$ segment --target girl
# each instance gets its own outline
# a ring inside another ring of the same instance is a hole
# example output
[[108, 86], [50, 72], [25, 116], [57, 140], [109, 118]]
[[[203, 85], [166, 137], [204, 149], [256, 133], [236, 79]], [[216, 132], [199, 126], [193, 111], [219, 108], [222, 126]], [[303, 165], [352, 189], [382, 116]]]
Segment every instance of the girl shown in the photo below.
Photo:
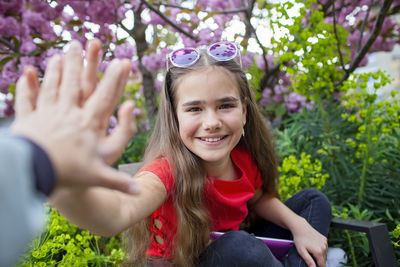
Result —
[[[325, 266], [327, 250], [327, 238], [331, 215], [329, 201], [317, 190], [302, 190], [284, 205], [278, 198], [277, 187], [278, 176], [276, 155], [271, 136], [258, 109], [241, 66], [234, 60], [241, 55], [236, 45], [227, 42], [210, 45], [206, 51], [194, 49], [180, 49], [170, 54], [157, 120], [145, 156], [145, 165], [135, 177], [142, 190], [138, 195], [130, 195], [103, 188], [74, 189], [64, 188], [55, 194], [53, 203], [70, 221], [96, 234], [111, 236], [128, 229], [128, 245], [131, 255], [129, 264], [136, 265], [221, 266], [315, 266]], [[294, 238], [295, 245], [283, 259], [276, 259], [266, 245], [245, 231], [237, 231], [250, 212], [258, 219], [250, 221], [249, 231], [257, 235], [266, 235], [282, 238]], [[210, 241], [210, 231], [229, 232], [215, 241]]]

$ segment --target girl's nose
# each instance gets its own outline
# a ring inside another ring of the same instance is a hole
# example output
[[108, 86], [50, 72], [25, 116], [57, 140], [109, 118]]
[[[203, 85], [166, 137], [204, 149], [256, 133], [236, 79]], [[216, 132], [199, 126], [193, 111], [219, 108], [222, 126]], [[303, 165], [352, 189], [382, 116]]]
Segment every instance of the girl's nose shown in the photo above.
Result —
[[204, 115], [203, 122], [203, 126], [206, 131], [213, 131], [219, 129], [222, 125], [221, 121], [218, 117], [214, 112], [208, 112], [205, 117]]

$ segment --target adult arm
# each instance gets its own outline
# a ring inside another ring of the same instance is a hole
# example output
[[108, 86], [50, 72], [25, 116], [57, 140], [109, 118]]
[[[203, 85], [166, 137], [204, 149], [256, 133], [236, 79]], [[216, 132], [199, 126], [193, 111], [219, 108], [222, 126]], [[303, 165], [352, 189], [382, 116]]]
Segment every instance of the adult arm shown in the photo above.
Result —
[[[50, 181], [55, 177], [50, 175], [42, 176], [41, 170], [48, 167], [49, 162], [45, 155], [39, 151], [29, 142], [20, 138], [1, 136], [0, 141], [0, 226], [1, 231], [0, 246], [0, 264], [2, 266], [12, 266], [17, 258], [19, 257], [28, 243], [41, 228], [44, 220], [43, 201], [46, 199], [44, 194], [51, 191], [51, 184], [55, 183]], [[45, 186], [43, 183], [44, 179], [49, 179]]]
[[308, 266], [316, 266], [316, 263], [322, 267], [326, 266], [326, 258], [328, 246], [326, 237], [321, 234], [317, 231], [303, 218], [292, 211], [277, 198], [270, 195], [264, 194], [259, 198], [255, 204], [255, 212], [264, 219], [291, 231], [295, 244], [297, 250], [299, 254], [304, 260]]
[[96, 187], [81, 188], [65, 187], [57, 188], [51, 198], [51, 204], [64, 216], [73, 223], [84, 229], [88, 230], [93, 233], [104, 236], [113, 236], [127, 229], [135, 223], [147, 217], [157, 209], [167, 199], [167, 192], [163, 183], [156, 175], [150, 172], [140, 172], [134, 179], [140, 188], [140, 192], [134, 195], [126, 194], [116, 190], [111, 190], [106, 188]]
[[0, 266], [10, 266], [32, 237], [35, 231], [39, 229], [43, 218], [43, 208], [41, 204], [45, 195], [51, 194], [53, 187], [69, 186], [74, 187], [103, 186], [131, 193], [137, 190], [134, 182], [129, 175], [119, 172], [108, 165], [117, 159], [125, 145], [136, 131], [132, 114], [133, 102], [124, 102], [119, 111], [119, 124], [117, 129], [111, 136], [105, 136], [107, 123], [122, 94], [131, 66], [129, 61], [114, 60], [107, 69], [101, 82], [97, 85], [99, 41], [95, 40], [88, 43], [86, 56], [87, 64], [83, 67], [82, 48], [79, 42], [73, 41], [65, 57], [55, 56], [49, 61], [42, 84], [39, 86], [36, 70], [32, 67], [27, 67], [16, 85], [16, 116], [11, 128], [14, 137], [1, 137], [0, 148], [0, 231]]

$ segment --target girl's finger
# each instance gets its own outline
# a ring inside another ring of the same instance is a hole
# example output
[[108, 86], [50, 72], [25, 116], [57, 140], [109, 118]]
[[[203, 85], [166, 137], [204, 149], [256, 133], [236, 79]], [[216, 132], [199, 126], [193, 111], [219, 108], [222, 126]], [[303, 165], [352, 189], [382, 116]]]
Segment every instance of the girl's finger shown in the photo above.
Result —
[[83, 71], [81, 86], [82, 86], [82, 101], [84, 102], [92, 93], [95, 89], [97, 84], [98, 76], [99, 58], [99, 54], [101, 47], [101, 43], [98, 39], [94, 39], [87, 42], [86, 51], [85, 57], [87, 65], [85, 67]]
[[62, 77], [62, 55], [54, 55], [49, 61], [47, 65], [43, 81], [41, 88], [41, 93], [38, 99], [38, 105], [40, 106], [53, 103], [57, 100], [58, 93], [60, 84]]
[[29, 66], [25, 68], [25, 69], [23, 74], [18, 81], [16, 85], [16, 100], [15, 102], [16, 118], [25, 116], [36, 108], [37, 97], [39, 92], [39, 87], [37, 77], [37, 73], [34, 67]]
[[298, 249], [298, 252], [299, 254], [303, 259], [308, 267], [316, 267], [316, 265], [313, 259], [306, 249], [304, 248], [302, 249]]
[[79, 96], [81, 88], [81, 76], [83, 59], [82, 58], [82, 45], [77, 41], [75, 40], [70, 43], [70, 46], [64, 58], [64, 63], [62, 75], [62, 80], [58, 99], [64, 102], [67, 106], [76, 105], [78, 104]]
[[326, 266], [327, 250], [321, 250], [321, 252], [316, 254], [313, 254], [315, 259], [316, 259], [317, 263], [319, 267], [324, 267]]

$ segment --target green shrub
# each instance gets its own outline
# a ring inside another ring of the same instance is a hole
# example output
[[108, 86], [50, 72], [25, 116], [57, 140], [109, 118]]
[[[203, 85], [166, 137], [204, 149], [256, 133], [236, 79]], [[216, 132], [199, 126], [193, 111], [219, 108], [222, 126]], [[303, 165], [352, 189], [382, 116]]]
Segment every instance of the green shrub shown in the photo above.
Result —
[[46, 209], [48, 212], [46, 228], [42, 234], [32, 242], [27, 253], [20, 261], [19, 266], [102, 266], [118, 266], [126, 258], [126, 254], [122, 249], [120, 243], [120, 237], [105, 238], [93, 235], [86, 231], [80, 229], [69, 222], [56, 211], [46, 204]]
[[393, 241], [393, 245], [397, 248], [399, 248], [400, 246], [400, 224], [398, 224], [394, 230], [393, 230], [391, 234], [392, 234], [394, 240]]
[[[347, 216], [358, 219], [371, 220], [379, 220], [387, 224], [389, 229], [394, 229], [400, 222], [400, 201], [398, 197], [400, 190], [400, 102], [396, 98], [396, 93], [392, 94], [393, 99], [382, 101], [378, 99], [377, 90], [390, 81], [383, 72], [369, 73], [352, 75], [341, 90], [345, 92], [340, 101], [332, 99], [315, 99], [316, 103], [312, 110], [304, 109], [301, 113], [289, 115], [288, 119], [282, 122], [281, 126], [282, 130], [277, 130], [278, 142], [278, 151], [282, 158], [292, 155], [298, 159], [303, 152], [311, 156], [312, 160], [320, 162], [322, 167], [321, 175], [325, 173], [330, 174], [322, 190], [342, 214], [347, 208]], [[341, 247], [345, 247], [351, 263], [356, 259], [358, 266], [371, 266], [371, 259], [365, 238], [355, 233], [333, 232], [328, 239], [333, 242], [342, 242]], [[400, 250], [396, 249], [396, 255], [400, 256]], [[353, 239], [352, 245], [348, 244]]]
[[321, 163], [318, 159], [311, 163], [311, 156], [303, 152], [300, 157], [300, 159], [297, 159], [296, 156], [292, 155], [284, 158], [282, 163], [280, 168], [279, 166], [280, 178], [279, 194], [283, 202], [289, 198], [296, 193], [302, 189], [312, 187], [320, 189], [325, 185], [325, 181], [330, 176], [327, 174], [323, 174]]

